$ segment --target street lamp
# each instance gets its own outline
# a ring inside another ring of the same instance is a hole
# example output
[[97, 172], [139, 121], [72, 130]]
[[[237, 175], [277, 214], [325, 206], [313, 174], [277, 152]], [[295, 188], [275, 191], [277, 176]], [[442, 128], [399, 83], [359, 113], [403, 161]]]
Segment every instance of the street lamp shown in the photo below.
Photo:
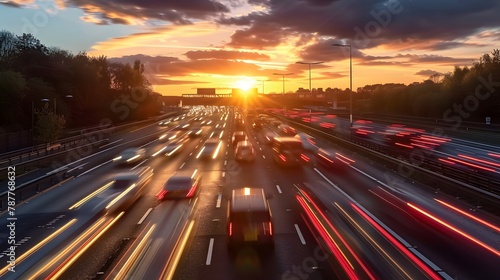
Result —
[[309, 65], [309, 92], [312, 93], [311, 80], [311, 65], [320, 64], [325, 62], [320, 61], [322, 62], [296, 62], [296, 64], [305, 64]]
[[350, 66], [350, 106], [350, 110], [349, 108], [350, 114], [350, 125], [352, 128], [353, 120], [352, 101], [352, 49], [350, 44], [332, 44], [333, 46], [342, 47], [349, 47]]
[[295, 73], [289, 73], [283, 74], [277, 73], [273, 73], [273, 75], [281, 75], [283, 80], [283, 95], [285, 92], [285, 79], [284, 79], [286, 75], [291, 75]]
[[265, 94], [264, 87], [265, 82], [269, 80], [257, 80], [261, 82], [262, 82], [262, 94]]

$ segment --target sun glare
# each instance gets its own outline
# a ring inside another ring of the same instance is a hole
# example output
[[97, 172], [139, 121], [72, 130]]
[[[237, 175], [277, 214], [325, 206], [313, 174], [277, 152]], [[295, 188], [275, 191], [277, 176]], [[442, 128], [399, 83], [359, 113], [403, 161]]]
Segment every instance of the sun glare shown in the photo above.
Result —
[[243, 79], [241, 79], [237, 81], [235, 85], [236, 87], [242, 90], [247, 91], [253, 87], [254, 87], [255, 81], [251, 79], [247, 78]]

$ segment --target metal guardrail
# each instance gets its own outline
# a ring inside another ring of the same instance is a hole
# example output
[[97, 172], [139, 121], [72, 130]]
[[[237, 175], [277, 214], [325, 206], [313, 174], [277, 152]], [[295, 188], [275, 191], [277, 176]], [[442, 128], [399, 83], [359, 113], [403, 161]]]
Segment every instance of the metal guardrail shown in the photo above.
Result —
[[[53, 187], [61, 184], [72, 178], [71, 177], [66, 179], [62, 181], [60, 180], [63, 176], [67, 169], [62, 169], [57, 172], [47, 174], [17, 186], [13, 192], [17, 206], [23, 201], [43, 191]], [[9, 191], [6, 191], [0, 194], [0, 211], [8, 210], [8, 202], [9, 198], [13, 195], [9, 195]]]
[[46, 156], [49, 156], [55, 152], [66, 151], [69, 149], [77, 147], [83, 142], [95, 142], [95, 139], [88, 139], [98, 135], [106, 135], [108, 136], [112, 134], [123, 130], [132, 126], [141, 125], [149, 122], [153, 122], [176, 115], [176, 112], [172, 112], [158, 117], [141, 121], [115, 126], [105, 127], [107, 128], [97, 127], [102, 129], [100, 129], [88, 132], [84, 134], [63, 139], [55, 146], [50, 149], [49, 150], [45, 144], [37, 145], [36, 149], [28, 148], [2, 154], [0, 162], [0, 171], [5, 169], [8, 166], [16, 164], [23, 164], [31, 162], [35, 159]]

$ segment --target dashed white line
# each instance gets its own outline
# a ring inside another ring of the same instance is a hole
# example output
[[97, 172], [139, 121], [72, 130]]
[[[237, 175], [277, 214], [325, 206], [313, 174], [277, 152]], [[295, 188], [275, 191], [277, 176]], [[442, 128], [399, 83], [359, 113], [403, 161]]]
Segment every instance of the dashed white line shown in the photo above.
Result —
[[264, 160], [266, 158], [263, 154], [262, 156]]
[[225, 177], [225, 172], [222, 172], [222, 177]]
[[79, 177], [88, 173], [106, 164], [110, 162], [112, 162], [112, 160], [109, 160], [92, 168], [76, 176], [77, 177]]
[[227, 160], [225, 160], [224, 163], [224, 165], [227, 165]]
[[282, 194], [282, 191], [279, 185], [276, 185], [276, 187], [279, 193]]
[[153, 209], [154, 208], [149, 208], [146, 212], [138, 222], [137, 225], [141, 225], [142, 223]]
[[216, 208], [220, 208], [221, 205], [222, 193], [219, 193], [218, 196], [216, 206]]
[[212, 254], [214, 241], [214, 238], [211, 238], [210, 240], [207, 256], [206, 261], [206, 265], [210, 265], [211, 263]]
[[184, 161], [179, 168], [180, 169], [182, 169], [184, 167], [185, 163]]
[[296, 224], [294, 224], [295, 228], [300, 239], [302, 244], [305, 245], [306, 243], [304, 238], [302, 234], [298, 225]]

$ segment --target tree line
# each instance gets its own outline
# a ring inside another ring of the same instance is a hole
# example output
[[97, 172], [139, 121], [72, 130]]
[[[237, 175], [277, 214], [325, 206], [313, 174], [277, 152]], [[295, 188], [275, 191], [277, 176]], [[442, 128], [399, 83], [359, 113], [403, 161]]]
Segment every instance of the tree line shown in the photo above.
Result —
[[[490, 54], [484, 54], [470, 66], [461, 67], [455, 66], [453, 72], [433, 75], [421, 82], [416, 82], [408, 85], [392, 83], [369, 85], [359, 88], [355, 94], [355, 100], [366, 100], [357, 104], [358, 108], [371, 111], [375, 113], [411, 116], [449, 120], [460, 118], [465, 121], [476, 121], [485, 123], [485, 117], [491, 117], [493, 123], [500, 123], [500, 51], [496, 49]], [[362, 104], [366, 108], [359, 108]]]
[[[76, 54], [58, 48], [45, 46], [31, 34], [15, 35], [7, 31], [0, 31], [0, 132], [7, 132], [32, 129], [33, 115], [35, 112], [36, 126], [44, 126], [37, 121], [46, 120], [56, 122], [66, 128], [84, 127], [98, 124], [104, 118], [112, 120], [114, 124], [122, 122], [144, 119], [159, 114], [161, 107], [161, 95], [152, 91], [152, 87], [144, 75], [144, 65], [137, 59], [133, 65], [111, 62], [104, 56], [93, 57], [83, 52]], [[35, 131], [43, 129], [35, 126]]]

